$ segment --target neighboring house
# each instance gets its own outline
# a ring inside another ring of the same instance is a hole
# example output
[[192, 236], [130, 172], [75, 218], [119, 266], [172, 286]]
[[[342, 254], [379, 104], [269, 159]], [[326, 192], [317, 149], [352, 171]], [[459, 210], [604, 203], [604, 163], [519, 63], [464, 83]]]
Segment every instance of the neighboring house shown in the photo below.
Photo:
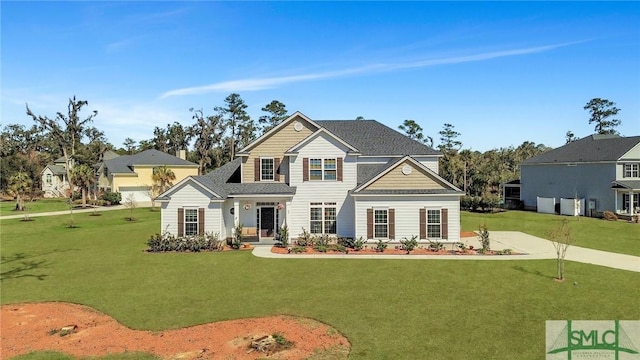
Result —
[[44, 194], [43, 196], [47, 198], [60, 197], [65, 197], [69, 196], [69, 191], [70, 189], [69, 182], [67, 178], [65, 157], [60, 157], [54, 161], [54, 163], [46, 166], [41, 172], [42, 190]]
[[98, 188], [105, 191], [121, 192], [123, 202], [131, 195], [138, 202], [146, 202], [151, 201], [151, 188], [153, 184], [152, 176], [154, 168], [165, 165], [172, 170], [176, 177], [173, 183], [175, 184], [187, 177], [198, 173], [198, 165], [184, 159], [184, 151], [180, 152], [181, 157], [174, 156], [154, 149], [149, 149], [133, 155], [114, 156], [110, 154], [106, 156], [98, 168]]
[[203, 176], [189, 176], [156, 199], [162, 203], [161, 229], [177, 236], [211, 232], [228, 239], [234, 235], [234, 226], [241, 224], [250, 241], [272, 242], [277, 239], [279, 230], [285, 224], [292, 239], [305, 230], [313, 234], [326, 234], [342, 237], [391, 240], [397, 242], [404, 237], [417, 236], [423, 242], [434, 240], [458, 243], [460, 231], [460, 213], [459, 200], [464, 193], [438, 175], [438, 160], [442, 154], [374, 120], [314, 121], [297, 112], [283, 122], [238, 152], [236, 159]]
[[521, 199], [524, 203], [525, 208], [534, 209], [537, 203], [537, 197], [555, 198], [557, 203], [560, 198], [574, 198], [585, 199], [586, 215], [597, 216], [607, 210], [626, 215], [632, 215], [640, 212], [639, 200], [640, 186], [640, 136], [630, 137], [622, 137], [615, 135], [591, 135], [526, 160], [521, 165]]

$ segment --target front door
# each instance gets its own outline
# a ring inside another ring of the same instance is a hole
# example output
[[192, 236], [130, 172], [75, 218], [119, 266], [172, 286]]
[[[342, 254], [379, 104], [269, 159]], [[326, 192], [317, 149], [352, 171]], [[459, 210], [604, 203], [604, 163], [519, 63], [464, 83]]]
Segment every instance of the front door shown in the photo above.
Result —
[[260, 238], [274, 238], [275, 220], [275, 208], [271, 207], [260, 207]]

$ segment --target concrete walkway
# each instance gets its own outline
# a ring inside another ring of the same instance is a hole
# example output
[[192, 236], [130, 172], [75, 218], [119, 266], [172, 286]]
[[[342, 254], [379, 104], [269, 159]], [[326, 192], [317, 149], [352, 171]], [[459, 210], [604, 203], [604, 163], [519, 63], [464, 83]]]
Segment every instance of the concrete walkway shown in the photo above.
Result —
[[[556, 259], [555, 249], [550, 241], [520, 232], [508, 231], [493, 231], [491, 235], [491, 249], [495, 250], [510, 249], [526, 255], [504, 255], [486, 256], [478, 255], [474, 256], [456, 255], [358, 255], [332, 254], [328, 255], [282, 254], [271, 253], [271, 245], [256, 246], [252, 253], [256, 256], [264, 258], [293, 259], [387, 259], [428, 260], [525, 260]], [[640, 257], [571, 246], [567, 251], [566, 260], [597, 265], [636, 272], [640, 272]], [[464, 242], [477, 248], [481, 247], [475, 238], [463, 238]]]
[[[23, 219], [26, 213], [30, 218], [48, 216], [67, 215], [71, 212], [68, 210], [62, 210], [64, 211], [44, 212], [38, 212], [34, 213], [28, 212], [24, 212], [14, 215], [0, 216], [0, 220], [19, 219]], [[95, 211], [101, 212], [104, 211], [122, 210], [127, 208], [123, 205], [115, 205], [106, 207], [102, 206], [82, 209], [74, 209], [73, 212], [74, 214], [83, 213], [91, 213]], [[142, 202], [137, 204], [136, 208], [142, 208], [151, 207], [151, 202]]]

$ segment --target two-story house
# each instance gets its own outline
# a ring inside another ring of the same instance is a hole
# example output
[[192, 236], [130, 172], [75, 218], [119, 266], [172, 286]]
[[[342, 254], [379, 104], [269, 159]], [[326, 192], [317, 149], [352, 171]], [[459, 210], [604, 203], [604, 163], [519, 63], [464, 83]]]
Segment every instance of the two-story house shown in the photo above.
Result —
[[287, 225], [292, 238], [296, 238], [304, 229], [313, 234], [327, 234], [345, 237], [399, 241], [404, 237], [418, 236], [421, 241], [436, 240], [447, 242], [459, 242], [460, 226], [459, 198], [464, 193], [438, 175], [438, 159], [442, 154], [374, 120], [314, 121], [298, 112], [238, 152], [236, 159], [206, 175], [187, 177], [157, 198], [162, 204], [161, 229], [178, 236], [208, 232], [217, 233], [224, 238], [232, 238], [235, 225], [255, 230], [255, 241], [272, 242], [282, 226]]
[[189, 176], [198, 174], [198, 165], [185, 159], [185, 154], [182, 150], [177, 157], [154, 149], [148, 149], [136, 154], [118, 156], [114, 153], [110, 153], [99, 165], [97, 170], [98, 176], [98, 189], [105, 191], [121, 192], [123, 201], [131, 196], [135, 201], [142, 202], [151, 201], [153, 180], [153, 169], [160, 166], [167, 166], [175, 175], [174, 184]]
[[639, 200], [640, 186], [640, 136], [624, 137], [613, 135], [591, 135], [526, 160], [521, 165], [521, 198], [526, 208], [535, 209], [537, 202], [537, 197], [554, 198], [558, 201], [561, 198], [572, 198], [577, 197], [586, 201], [586, 215], [598, 216], [606, 210], [629, 216], [640, 212]]
[[46, 166], [40, 173], [43, 196], [47, 198], [58, 197], [66, 197], [70, 196], [70, 191], [69, 180], [67, 179], [66, 166], [66, 162], [64, 157], [60, 157], [54, 161], [54, 163]]

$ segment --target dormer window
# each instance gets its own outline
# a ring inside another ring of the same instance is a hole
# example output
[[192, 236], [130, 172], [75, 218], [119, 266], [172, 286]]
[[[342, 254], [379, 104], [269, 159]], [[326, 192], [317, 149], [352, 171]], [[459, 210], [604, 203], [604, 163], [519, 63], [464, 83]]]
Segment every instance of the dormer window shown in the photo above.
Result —
[[263, 181], [273, 181], [274, 179], [275, 167], [274, 158], [260, 158], [260, 180]]
[[640, 173], [639, 168], [640, 168], [640, 164], [635, 163], [633, 164], [624, 164], [624, 168], [623, 177], [626, 178], [636, 178], [640, 177]]

